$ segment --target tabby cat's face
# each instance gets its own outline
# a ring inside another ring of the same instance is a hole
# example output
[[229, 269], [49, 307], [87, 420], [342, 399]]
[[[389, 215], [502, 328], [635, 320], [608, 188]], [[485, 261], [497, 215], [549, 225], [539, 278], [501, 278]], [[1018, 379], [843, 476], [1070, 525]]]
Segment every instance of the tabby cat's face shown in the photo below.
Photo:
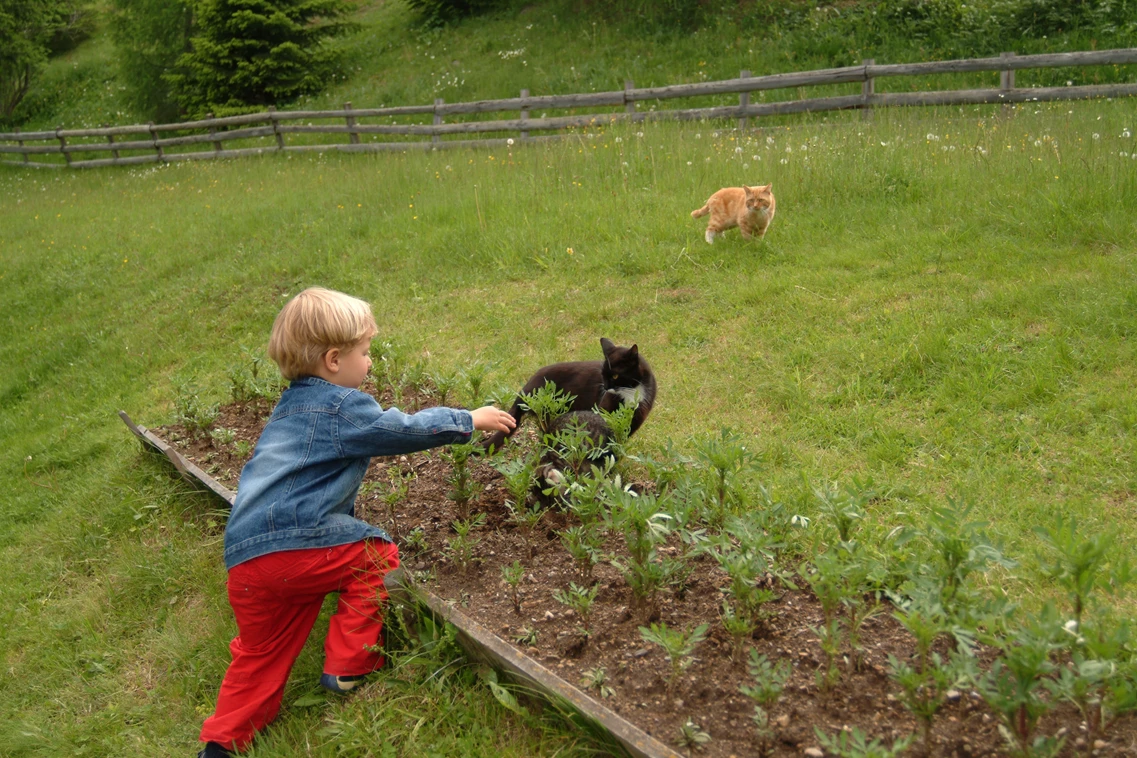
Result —
[[765, 185], [767, 186], [752, 188], [744, 186], [746, 208], [748, 212], [768, 212], [772, 204], [772, 196], [771, 185]]

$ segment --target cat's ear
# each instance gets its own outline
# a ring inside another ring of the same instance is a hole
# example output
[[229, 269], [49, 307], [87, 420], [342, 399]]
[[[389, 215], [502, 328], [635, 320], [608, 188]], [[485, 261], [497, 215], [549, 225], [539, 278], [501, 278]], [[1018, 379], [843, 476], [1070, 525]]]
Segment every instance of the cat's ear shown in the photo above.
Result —
[[632, 357], [636, 357], [638, 354], [638, 344], [634, 344], [627, 350], [627, 356]]
[[744, 191], [745, 196], [749, 197], [749, 196], [753, 194], [753, 193], [752, 189], [748, 186], [747, 185], [743, 185], [742, 187]]
[[602, 337], [600, 341], [604, 355], [606, 356], [613, 351], [616, 347], [614, 343], [610, 340]]
[[772, 182], [768, 184], [762, 189], [767, 192], [771, 192], [772, 190]]

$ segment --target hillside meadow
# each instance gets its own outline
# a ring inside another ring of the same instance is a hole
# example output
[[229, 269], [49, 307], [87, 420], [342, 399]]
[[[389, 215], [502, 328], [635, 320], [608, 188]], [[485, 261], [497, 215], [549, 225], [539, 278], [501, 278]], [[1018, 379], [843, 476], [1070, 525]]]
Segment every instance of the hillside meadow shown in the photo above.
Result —
[[[637, 344], [660, 378], [659, 403], [632, 445], [642, 455], [730, 429], [749, 440], [773, 495], [802, 516], [816, 517], [815, 486], [870, 481], [884, 495], [871, 506], [879, 530], [914, 522], [949, 499], [967, 500], [1019, 565], [987, 576], [992, 588], [1030, 606], [1054, 592], [1039, 572], [1036, 527], [1072, 515], [1087, 533], [1110, 532], [1118, 554], [1132, 551], [1137, 528], [1137, 398], [1133, 339], [1137, 324], [1137, 109], [1131, 100], [1056, 105], [879, 112], [868, 122], [856, 114], [737, 133], [728, 124], [646, 125], [574, 133], [560, 143], [366, 156], [295, 156], [71, 173], [0, 168], [0, 326], [7, 359], [0, 367], [0, 546], [0, 623], [3, 657], [0, 742], [11, 755], [191, 755], [201, 719], [210, 712], [235, 628], [224, 595], [220, 504], [172, 479], [166, 467], [144, 456], [114, 413], [123, 408], [148, 427], [171, 421], [178, 398], [227, 401], [230, 372], [261, 355], [273, 317], [289, 296], [316, 283], [369, 299], [380, 324], [379, 341], [437, 372], [490, 363], [495, 383], [516, 388], [539, 364], [599, 357], [599, 337]], [[291, 679], [282, 717], [249, 755], [561, 755], [590, 749], [575, 733], [501, 708], [477, 677], [386, 675], [359, 697], [337, 702], [313, 694], [322, 637], [314, 634]], [[709, 246], [691, 212], [717, 187], [773, 182], [779, 211], [765, 240], [744, 242], [733, 232]]]

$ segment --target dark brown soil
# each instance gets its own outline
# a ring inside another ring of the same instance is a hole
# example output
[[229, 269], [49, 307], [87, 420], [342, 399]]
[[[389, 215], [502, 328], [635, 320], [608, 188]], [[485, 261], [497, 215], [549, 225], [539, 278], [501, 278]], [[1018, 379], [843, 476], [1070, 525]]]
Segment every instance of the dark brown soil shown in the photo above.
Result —
[[[661, 602], [657, 619], [674, 629], [688, 629], [705, 622], [711, 630], [673, 690], [667, 691], [670, 666], [663, 649], [644, 641], [637, 628], [648, 624], [645, 612], [631, 607], [631, 594], [619, 572], [607, 563], [596, 564], [592, 579], [600, 588], [587, 639], [580, 631], [580, 618], [554, 599], [554, 591], [584, 582], [557, 536], [559, 530], [572, 525], [569, 514], [550, 509], [529, 546], [509, 520], [501, 476], [482, 460], [470, 464], [475, 478], [486, 485], [473, 510], [486, 516], [485, 526], [476, 532], [475, 561], [463, 571], [445, 556], [447, 543], [454, 535], [455, 505], [448, 497], [451, 468], [438, 451], [374, 460], [365, 481], [387, 483], [389, 466], [415, 474], [406, 499], [397, 505], [393, 523], [380, 497], [387, 489], [382, 485], [358, 498], [356, 516], [387, 529], [399, 542], [404, 567], [439, 596], [456, 600], [467, 614], [574, 685], [582, 686], [583, 672], [603, 666], [612, 692], [604, 700], [607, 706], [665, 743], [676, 745], [682, 725], [691, 720], [712, 739], [692, 754], [721, 758], [761, 755], [753, 722], [754, 703], [738, 689], [752, 682], [744, 659], [731, 659], [731, 640], [717, 620], [727, 578], [712, 558], [698, 557], [684, 597], [668, 595]], [[890, 745], [897, 737], [917, 732], [917, 724], [895, 696], [898, 689], [888, 677], [888, 654], [907, 660], [914, 652], [913, 641], [887, 609], [865, 624], [865, 664], [855, 673], [843, 664], [840, 682], [828, 692], [820, 691], [815, 679], [823, 658], [817, 635], [810, 629], [821, 623], [820, 606], [808, 591], [783, 591], [772, 605], [776, 614], [749, 643], [773, 661], [788, 659], [794, 667], [780, 702], [768, 710], [776, 736], [769, 756], [821, 755], [814, 727], [831, 734], [854, 727]], [[954, 693], [935, 721], [932, 755], [959, 758], [1008, 755], [996, 715], [974, 691]], [[1113, 724], [1105, 741], [1087, 744], [1084, 722], [1074, 706], [1061, 702], [1041, 721], [1038, 734], [1067, 736], [1067, 746], [1061, 755], [1137, 756], [1137, 719], [1130, 715]], [[207, 435], [193, 436], [177, 424], [156, 431], [225, 486], [236, 489], [242, 464], [235, 442], [220, 445]], [[234, 431], [235, 439], [254, 443], [273, 405], [267, 400], [224, 406], [215, 426]], [[500, 568], [517, 560], [526, 568], [518, 614]], [[429, 398], [404, 396], [403, 409], [410, 412], [430, 404]], [[421, 529], [426, 549], [407, 547], [407, 534]], [[527, 633], [536, 633], [533, 644], [517, 644], [516, 639]], [[606, 551], [617, 555], [623, 546], [611, 540]], [[906, 754], [922, 755], [918, 741]], [[391, 404], [390, 395], [378, 397], [383, 406]], [[376, 393], [369, 381], [363, 390]], [[678, 543], [664, 550], [679, 551]]]

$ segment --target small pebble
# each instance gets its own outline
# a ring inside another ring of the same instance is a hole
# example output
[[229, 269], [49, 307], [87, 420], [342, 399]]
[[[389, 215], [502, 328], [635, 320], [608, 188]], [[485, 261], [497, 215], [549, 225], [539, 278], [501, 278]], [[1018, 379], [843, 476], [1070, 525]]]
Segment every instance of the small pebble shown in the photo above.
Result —
[[1093, 746], [1095, 750], [1103, 750], [1108, 747], [1109, 743], [1103, 740], [1099, 739], [1094, 741]]
[[824, 758], [824, 752], [820, 749], [815, 747], [806, 748], [802, 754], [808, 758]]
[[554, 619], [555, 617], [554, 613], [551, 611], [546, 611], [544, 615], [544, 620], [546, 621], [550, 621]]

